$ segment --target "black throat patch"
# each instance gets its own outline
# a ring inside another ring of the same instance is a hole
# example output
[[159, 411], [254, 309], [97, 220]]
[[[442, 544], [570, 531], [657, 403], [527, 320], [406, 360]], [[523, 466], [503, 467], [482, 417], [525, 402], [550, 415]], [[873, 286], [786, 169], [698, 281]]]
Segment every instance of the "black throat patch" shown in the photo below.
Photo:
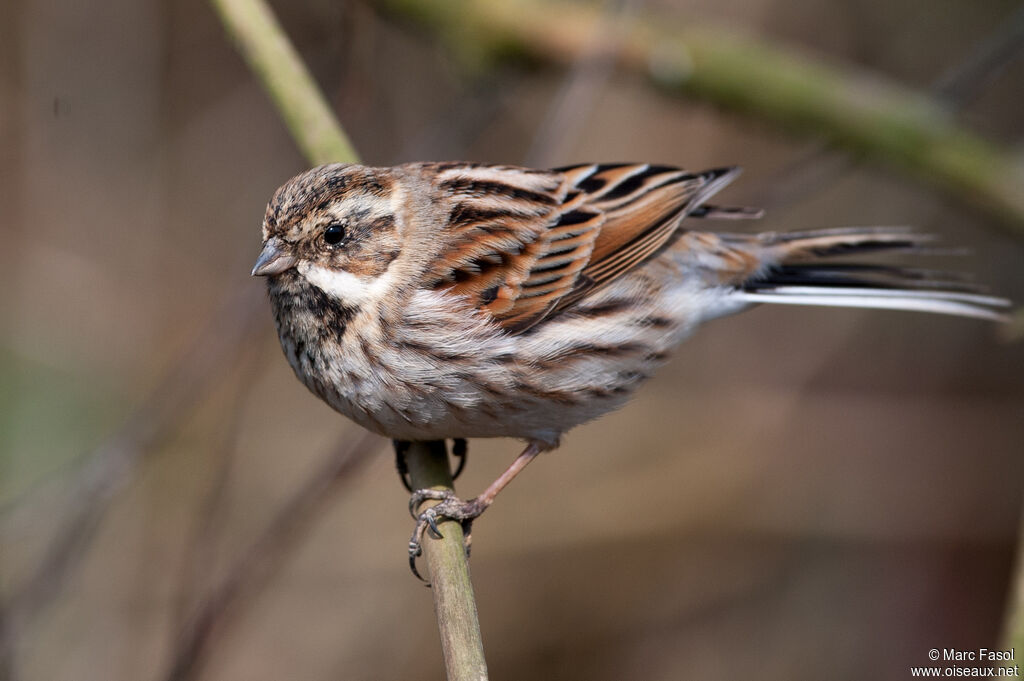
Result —
[[305, 337], [308, 341], [329, 341], [342, 342], [349, 324], [359, 312], [360, 307], [345, 305], [297, 276], [287, 273], [278, 280], [272, 279], [268, 281], [268, 290], [273, 303], [276, 320], [280, 331], [297, 338]]

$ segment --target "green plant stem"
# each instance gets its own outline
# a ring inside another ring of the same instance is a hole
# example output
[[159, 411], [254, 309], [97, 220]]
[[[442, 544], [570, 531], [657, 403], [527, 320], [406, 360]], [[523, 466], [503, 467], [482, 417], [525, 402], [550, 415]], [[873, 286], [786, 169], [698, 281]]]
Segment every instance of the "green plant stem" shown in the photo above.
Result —
[[[268, 5], [262, 0], [211, 0], [225, 27], [245, 59], [272, 99], [300, 148], [311, 163], [359, 162], [359, 157]], [[479, 681], [487, 678], [477, 613], [461, 526], [454, 522], [441, 522], [444, 539], [424, 538], [424, 556], [429, 568], [436, 614], [449, 681]], [[445, 441], [412, 443], [406, 458], [414, 488], [452, 488]]]
[[[622, 25], [617, 45], [619, 64], [649, 79], [668, 92], [704, 100], [718, 106], [776, 124], [794, 132], [821, 136], [833, 145], [864, 158], [888, 163], [994, 215], [1018, 236], [1024, 235], [1024, 171], [1010, 154], [957, 125], [941, 105], [929, 97], [873, 75], [813, 60], [781, 47], [719, 31], [692, 29], [681, 30], [657, 24], [653, 19], [637, 16]], [[602, 17], [600, 7], [573, 1], [505, 0], [376, 0], [379, 6], [430, 28], [471, 70], [485, 69], [498, 60], [512, 57], [562, 65], [572, 64], [586, 49]]]
[[[464, 537], [461, 525], [456, 521], [446, 520], [437, 524], [443, 539], [432, 539], [425, 532], [423, 540], [423, 557], [428, 566], [447, 673], [448, 681], [478, 681], [487, 679], [487, 671], [466, 552], [463, 545]], [[406, 455], [411, 485], [415, 489], [454, 490], [445, 441], [411, 443]], [[425, 507], [437, 502], [424, 502]]]
[[1004, 627], [1002, 644], [1005, 649], [1014, 648], [1020, 655], [1024, 650], [1024, 515], [1022, 515], [1021, 528], [1021, 540], [1018, 544], [1017, 554], [1015, 560], [1014, 576], [1010, 585], [1010, 591]]
[[317, 165], [332, 162], [358, 162], [358, 155], [298, 54], [286, 36], [269, 6], [261, 0], [211, 0], [232, 40], [271, 98], [303, 153], [312, 164]]

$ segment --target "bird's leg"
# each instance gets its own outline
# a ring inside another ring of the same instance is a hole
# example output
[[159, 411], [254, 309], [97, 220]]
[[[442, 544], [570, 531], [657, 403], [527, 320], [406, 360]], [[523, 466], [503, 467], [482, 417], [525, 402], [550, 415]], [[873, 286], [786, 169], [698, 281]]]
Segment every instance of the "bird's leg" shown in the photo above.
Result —
[[[472, 521], [478, 517], [491, 505], [498, 494], [538, 455], [545, 449], [541, 444], [531, 442], [506, 470], [478, 496], [468, 501], [461, 500], [450, 490], [419, 489], [413, 493], [409, 504], [410, 512], [417, 521], [415, 529], [409, 544], [410, 562], [416, 575], [415, 560], [422, 552], [421, 541], [424, 533], [428, 532], [436, 538], [442, 538], [436, 522], [441, 519], [451, 519], [460, 522], [464, 531], [467, 554], [470, 549]], [[419, 513], [419, 505], [427, 500], [437, 500], [441, 502]]]
[[406, 457], [408, 451], [411, 443], [407, 441], [395, 439], [392, 442], [395, 453], [395, 465], [402, 484], [410, 493], [414, 491], [411, 485]]
[[[406, 457], [410, 445], [409, 441], [395, 439], [391, 441], [395, 452], [395, 465], [402, 484], [410, 493], [414, 491], [411, 485]], [[456, 480], [463, 471], [468, 459], [468, 451], [466, 439], [461, 438], [454, 438], [451, 452], [452, 456], [459, 460], [452, 477]]]
[[468, 449], [466, 440], [463, 438], [454, 438], [453, 441], [451, 453], [454, 458], [458, 459], [458, 463], [452, 477], [456, 481], [463, 471], [468, 460]]

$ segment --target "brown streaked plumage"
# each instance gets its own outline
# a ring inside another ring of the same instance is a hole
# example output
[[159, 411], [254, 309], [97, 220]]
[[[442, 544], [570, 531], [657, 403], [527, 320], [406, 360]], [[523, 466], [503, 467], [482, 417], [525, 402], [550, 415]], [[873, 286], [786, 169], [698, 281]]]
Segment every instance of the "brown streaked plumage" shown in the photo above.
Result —
[[884, 251], [918, 252], [929, 237], [900, 228], [856, 228], [747, 235], [687, 230], [683, 218], [756, 218], [757, 210], [710, 206], [705, 202], [738, 174], [733, 167], [699, 172], [646, 164], [589, 164], [546, 170], [464, 163], [421, 163], [385, 168], [333, 164], [302, 173], [283, 185], [269, 202], [263, 227], [264, 248], [252, 273], [266, 276], [282, 348], [299, 379], [331, 406], [370, 430], [400, 440], [511, 436], [530, 443], [506, 474], [470, 503], [448, 499], [422, 517], [419, 532], [439, 514], [469, 521], [489, 505], [499, 490], [540, 451], [555, 447], [564, 431], [621, 406], [667, 354], [702, 322], [764, 302], [905, 309], [996, 319], [1005, 300], [981, 295], [955, 277], [899, 266], [856, 263], [830, 258]]

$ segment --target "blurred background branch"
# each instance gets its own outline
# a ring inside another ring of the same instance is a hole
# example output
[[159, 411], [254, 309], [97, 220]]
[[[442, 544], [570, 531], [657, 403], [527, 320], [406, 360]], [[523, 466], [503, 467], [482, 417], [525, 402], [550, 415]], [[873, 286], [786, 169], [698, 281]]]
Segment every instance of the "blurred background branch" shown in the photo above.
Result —
[[[1018, 56], [1024, 44], [1024, 6], [1020, 6], [1012, 16], [975, 44], [968, 54], [946, 69], [928, 90], [928, 94], [956, 119], [962, 118], [963, 110], [983, 95], [985, 86], [994, 81]], [[815, 144], [801, 157], [788, 163], [773, 177], [762, 180], [759, 187], [747, 190], [749, 204], [767, 208], [790, 205], [840, 179], [857, 165], [855, 158], [826, 141]]]
[[1001, 643], [1005, 649], [1014, 649], [1019, 657], [1024, 650], [1024, 513], [1022, 513], [1022, 521], [1020, 531], [1020, 537], [1015, 558], [1015, 569], [1008, 589], [1007, 610]]
[[[70, 576], [84, 557], [111, 501], [131, 479], [141, 460], [156, 450], [158, 445], [224, 378], [244, 355], [237, 350], [253, 332], [263, 297], [256, 287], [247, 286], [228, 295], [222, 306], [168, 370], [162, 382], [121, 428], [95, 449], [82, 456], [78, 467], [70, 471], [67, 484], [51, 481], [36, 493], [45, 499], [27, 498], [9, 511], [17, 516], [37, 511], [40, 503], [51, 496], [60, 496], [55, 507], [63, 509], [64, 524], [56, 532], [38, 565], [24, 583], [17, 585], [3, 606], [7, 626], [0, 641], [0, 660], [10, 667], [18, 637], [27, 631], [32, 621], [60, 595]], [[60, 489], [49, 490], [50, 484]]]
[[531, 145], [521, 162], [528, 167], [551, 167], [556, 165], [576, 138], [575, 132], [581, 122], [586, 120], [613, 74], [619, 48], [619, 37], [622, 23], [641, 0], [608, 0], [599, 20], [595, 23], [587, 44], [568, 67], [562, 82], [533, 138]]
[[[1024, 173], [1017, 159], [953, 122], [941, 102], [872, 74], [813, 61], [785, 48], [721, 31], [668, 28], [639, 15], [629, 18], [616, 39], [619, 64], [646, 76], [666, 91], [704, 100], [717, 106], [777, 124], [797, 134], [816, 134], [853, 154], [895, 166], [996, 217], [1018, 236], [1024, 235]], [[444, 0], [376, 0], [377, 6], [429, 28], [472, 70], [483, 70], [505, 59], [523, 57], [561, 65], [572, 64], [591, 49], [591, 36], [598, 34], [603, 14], [596, 8], [577, 2], [542, 3], [537, 0]]]
[[953, 110], [960, 109], [965, 103], [975, 99], [1018, 57], [1024, 43], [1024, 5], [1017, 8], [994, 32], [981, 42], [971, 54], [954, 68], [949, 69], [935, 85], [933, 89], [936, 100]]
[[232, 564], [225, 577], [213, 588], [202, 596], [196, 609], [186, 620], [173, 647], [167, 672], [163, 678], [167, 681], [188, 681], [199, 677], [210, 651], [210, 645], [231, 621], [252, 605], [256, 595], [279, 571], [285, 560], [303, 540], [316, 519], [345, 482], [351, 480], [360, 467], [366, 464], [382, 442], [378, 436], [364, 431], [356, 435], [348, 435], [280, 508], [259, 536]]

